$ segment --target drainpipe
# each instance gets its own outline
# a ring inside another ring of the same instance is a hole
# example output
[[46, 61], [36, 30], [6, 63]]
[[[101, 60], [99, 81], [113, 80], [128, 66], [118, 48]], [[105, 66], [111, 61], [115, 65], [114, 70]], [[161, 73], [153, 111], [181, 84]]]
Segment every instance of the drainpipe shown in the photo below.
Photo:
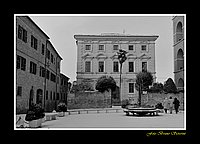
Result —
[[55, 100], [56, 98], [55, 103], [55, 110], [57, 107], [57, 58], [59, 57], [56, 57], [56, 96]]
[[43, 104], [44, 108], [44, 112], [45, 110], [45, 103], [46, 89], [46, 77], [47, 75], [46, 62], [47, 48], [47, 44], [48, 40], [46, 40], [45, 53], [44, 52], [45, 58], [45, 65], [44, 63], [45, 67], [45, 71], [44, 84], [44, 106]]

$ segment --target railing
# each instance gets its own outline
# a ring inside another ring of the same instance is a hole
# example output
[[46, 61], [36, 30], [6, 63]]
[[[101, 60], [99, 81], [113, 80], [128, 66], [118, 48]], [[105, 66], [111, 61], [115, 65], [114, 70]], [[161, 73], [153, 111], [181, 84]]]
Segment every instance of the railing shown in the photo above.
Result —
[[183, 33], [178, 33], [177, 31], [176, 36], [176, 42], [178, 42], [184, 38], [183, 35]]

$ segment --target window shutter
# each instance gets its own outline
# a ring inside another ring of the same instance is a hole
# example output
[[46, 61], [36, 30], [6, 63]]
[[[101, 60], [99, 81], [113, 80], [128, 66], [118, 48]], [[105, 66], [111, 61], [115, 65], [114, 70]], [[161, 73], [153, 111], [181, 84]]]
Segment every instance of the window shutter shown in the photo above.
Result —
[[27, 42], [27, 32], [24, 28], [23, 30], [23, 40], [26, 44]]
[[22, 39], [22, 28], [19, 24], [18, 26], [18, 38], [21, 39]]

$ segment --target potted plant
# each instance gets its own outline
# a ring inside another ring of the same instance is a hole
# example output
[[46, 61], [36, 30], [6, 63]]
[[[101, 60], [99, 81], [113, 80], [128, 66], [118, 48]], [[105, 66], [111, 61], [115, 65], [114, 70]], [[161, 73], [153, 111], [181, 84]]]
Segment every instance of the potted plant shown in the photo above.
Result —
[[160, 102], [156, 104], [155, 107], [155, 108], [159, 110], [159, 112], [163, 112], [164, 106], [163, 108], [162, 102], [161, 104]]
[[29, 127], [33, 128], [40, 127], [41, 127], [43, 121], [44, 115], [45, 117], [44, 108], [43, 110], [40, 104], [32, 104], [29, 110], [28, 110], [26, 115], [25, 118], [26, 121], [29, 121]]
[[65, 112], [67, 111], [67, 107], [65, 103], [61, 102], [62, 103], [59, 103], [57, 107], [58, 115], [59, 116], [65, 116]]

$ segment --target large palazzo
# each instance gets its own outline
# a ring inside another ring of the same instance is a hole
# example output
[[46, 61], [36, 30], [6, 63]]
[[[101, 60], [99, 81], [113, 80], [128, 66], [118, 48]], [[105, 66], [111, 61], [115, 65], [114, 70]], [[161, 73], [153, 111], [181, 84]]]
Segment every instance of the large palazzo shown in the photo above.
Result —
[[120, 100], [127, 99], [132, 99], [134, 103], [137, 103], [138, 93], [135, 88], [136, 77], [137, 73], [143, 70], [146, 70], [152, 73], [154, 81], [154, 83], [156, 79], [155, 62], [155, 42], [158, 36], [154, 35], [129, 35], [125, 34], [105, 33], [107, 34], [93, 35], [73, 35], [76, 40], [77, 50], [77, 84], [84, 82], [90, 82], [95, 88], [95, 84], [98, 78], [104, 75], [112, 76], [115, 80], [119, 88], [119, 77], [120, 79], [119, 70], [119, 63], [117, 58], [117, 54], [116, 54], [119, 49], [123, 49], [128, 52], [127, 56], [127, 60], [123, 63], [122, 78], [122, 90], [120, 99], [119, 97], [119, 92], [113, 92], [112, 97], [115, 98], [119, 98]]

